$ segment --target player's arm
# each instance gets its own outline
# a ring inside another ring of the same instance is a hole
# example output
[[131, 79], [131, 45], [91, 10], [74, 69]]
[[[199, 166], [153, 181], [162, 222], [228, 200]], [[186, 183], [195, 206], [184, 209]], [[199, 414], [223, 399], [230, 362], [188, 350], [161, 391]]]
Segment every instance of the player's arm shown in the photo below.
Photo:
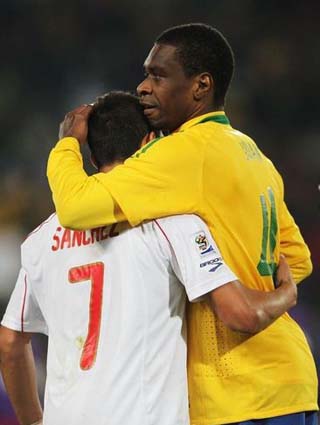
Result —
[[299, 229], [284, 202], [280, 214], [280, 251], [285, 257], [289, 265], [294, 280], [297, 284], [311, 274], [312, 270], [312, 263], [310, 257], [310, 252], [301, 234]]
[[259, 332], [268, 326], [297, 303], [297, 288], [290, 272], [290, 269], [283, 256], [281, 257], [277, 273], [278, 288], [272, 291], [266, 292], [245, 287], [239, 280], [230, 282], [212, 291], [207, 295], [209, 303], [214, 312], [224, 324], [233, 330], [253, 334]]
[[125, 219], [120, 209], [109, 192], [99, 179], [100, 173], [93, 175], [89, 177], [83, 169], [83, 164], [78, 141], [74, 138], [67, 137], [60, 140], [49, 156], [47, 173], [50, 187], [52, 191], [57, 214], [62, 225], [67, 228], [80, 229], [93, 228], [111, 224]]
[[59, 138], [62, 138], [51, 152], [49, 157], [47, 171], [50, 187], [53, 193], [53, 198], [56, 208], [57, 214], [61, 223], [64, 227], [77, 228], [92, 228], [112, 224], [125, 219], [120, 209], [105, 186], [100, 183], [99, 174], [89, 177], [83, 169], [83, 162], [79, 144], [85, 144], [87, 136], [87, 122], [91, 109], [91, 105], [84, 105], [68, 113], [60, 126]]
[[37, 389], [34, 359], [31, 344], [31, 334], [15, 331], [2, 326], [0, 328], [0, 367], [4, 383], [9, 397], [19, 421], [22, 425], [29, 425], [35, 423], [41, 423], [42, 415], [42, 410]]
[[[202, 157], [201, 149], [196, 146], [191, 146], [185, 150], [185, 140], [183, 132], [162, 138], [159, 142], [152, 141], [131, 158], [107, 173], [99, 173], [89, 177], [83, 169], [82, 160], [79, 146], [85, 142], [87, 136], [86, 131], [87, 117], [91, 109], [79, 108], [66, 116], [65, 124], [71, 120], [70, 128], [60, 134], [63, 138], [50, 153], [47, 170], [48, 179], [59, 219], [63, 226], [78, 229], [85, 229], [113, 223], [119, 221], [127, 220], [134, 226], [145, 220], [175, 214], [179, 214], [195, 210], [200, 201], [202, 190], [202, 175], [201, 171]], [[186, 172], [186, 163], [188, 167], [188, 172]]]
[[[35, 366], [31, 343], [31, 339], [32, 333], [37, 332], [47, 334], [47, 326], [37, 301], [33, 294], [31, 282], [25, 268], [22, 267], [4, 315], [1, 322], [0, 335], [0, 366], [3, 378], [8, 394], [18, 418], [21, 424], [26, 425], [32, 424], [42, 418], [42, 411], [38, 396], [36, 381]], [[29, 248], [22, 245], [22, 263], [25, 264], [26, 260], [25, 251], [29, 252]]]
[[275, 184], [278, 186], [277, 191], [282, 194], [282, 202], [277, 206], [279, 213], [278, 218], [278, 222], [280, 246], [280, 254], [284, 255], [289, 265], [294, 281], [298, 283], [312, 273], [312, 263], [310, 257], [310, 252], [303, 238], [299, 229], [289, 211], [284, 201], [284, 184], [281, 176], [274, 166], [271, 161], [266, 158], [269, 164], [272, 169], [272, 173], [275, 178]]
[[236, 331], [254, 334], [265, 328], [296, 304], [297, 296], [297, 288], [291, 276], [289, 267], [282, 257], [277, 274], [278, 284], [277, 289], [267, 292], [251, 289], [242, 284], [237, 278], [224, 261], [220, 252], [207, 226], [199, 217], [191, 216], [182, 216], [170, 219], [160, 220], [164, 227], [163, 232], [170, 242], [173, 269], [185, 287], [189, 300], [193, 301], [204, 298], [208, 301], [213, 311], [226, 326]]

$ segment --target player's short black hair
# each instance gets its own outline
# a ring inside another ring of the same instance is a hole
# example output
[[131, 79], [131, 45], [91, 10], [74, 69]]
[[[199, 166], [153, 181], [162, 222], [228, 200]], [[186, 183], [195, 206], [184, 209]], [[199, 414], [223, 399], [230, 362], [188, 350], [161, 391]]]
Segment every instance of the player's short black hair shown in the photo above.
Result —
[[139, 98], [132, 94], [126, 92], [116, 91], [112, 91], [102, 96], [98, 97], [94, 105], [88, 121], [88, 143], [92, 154], [99, 168], [102, 166], [111, 164], [116, 161], [122, 161], [126, 159], [139, 149], [143, 138], [150, 130], [149, 124], [143, 113], [143, 109], [139, 102]]
[[199, 74], [203, 72], [207, 72], [211, 74], [215, 84], [214, 89], [214, 102], [215, 106], [223, 106], [225, 102], [225, 97], [231, 82], [234, 70], [234, 55], [231, 46], [223, 35], [216, 29], [206, 24], [200, 23], [191, 23], [173, 27], [166, 30], [156, 39], [155, 43], [176, 46], [178, 58], [182, 66], [187, 77], [191, 77]]

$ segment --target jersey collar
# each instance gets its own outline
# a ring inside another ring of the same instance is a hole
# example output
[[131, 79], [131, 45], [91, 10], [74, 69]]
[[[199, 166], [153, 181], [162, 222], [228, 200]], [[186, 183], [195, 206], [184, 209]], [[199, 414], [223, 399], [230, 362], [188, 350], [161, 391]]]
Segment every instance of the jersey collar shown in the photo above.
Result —
[[225, 125], [230, 125], [230, 123], [224, 111], [215, 111], [217, 112], [212, 112], [199, 116], [196, 117], [186, 122], [177, 130], [178, 132], [183, 131], [195, 125], [211, 121], [214, 122]]

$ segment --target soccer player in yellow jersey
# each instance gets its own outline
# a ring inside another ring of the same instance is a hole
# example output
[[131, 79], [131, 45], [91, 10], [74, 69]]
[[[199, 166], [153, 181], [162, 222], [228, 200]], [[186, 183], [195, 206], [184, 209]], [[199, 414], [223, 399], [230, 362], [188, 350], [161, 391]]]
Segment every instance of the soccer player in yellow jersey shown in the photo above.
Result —
[[[101, 173], [89, 177], [83, 170], [79, 144], [85, 142], [89, 107], [80, 108], [67, 116], [63, 128], [62, 138], [51, 153], [48, 165], [48, 176], [59, 218], [64, 226], [76, 228], [95, 227], [125, 219], [135, 226], [144, 220], [173, 214], [194, 213], [203, 218], [209, 226], [226, 261], [240, 279], [254, 289], [270, 291], [274, 288], [273, 275], [281, 253], [285, 255], [297, 283], [310, 274], [312, 268], [309, 251], [296, 225], [285, 204], [282, 179], [270, 160], [265, 157], [251, 138], [233, 128], [224, 112], [225, 97], [233, 74], [234, 60], [231, 48], [221, 33], [209, 26], [202, 24], [189, 24], [169, 29], [158, 37], [145, 62], [146, 78], [137, 88], [145, 114], [154, 128], [163, 130], [168, 136], [150, 142], [124, 163], [106, 175]], [[191, 422], [195, 425], [236, 424], [291, 425], [315, 425], [317, 405], [317, 378], [314, 360], [303, 332], [287, 312], [267, 328], [254, 336], [230, 330], [213, 314], [204, 302], [189, 307], [188, 340], [190, 408]], [[206, 251], [199, 240], [199, 254], [205, 263]]]

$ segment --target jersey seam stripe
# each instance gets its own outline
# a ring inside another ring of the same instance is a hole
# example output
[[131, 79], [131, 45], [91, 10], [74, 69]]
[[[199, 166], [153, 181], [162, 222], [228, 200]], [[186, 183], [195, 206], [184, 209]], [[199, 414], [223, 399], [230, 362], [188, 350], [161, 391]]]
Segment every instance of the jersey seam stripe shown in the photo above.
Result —
[[25, 273], [24, 282], [24, 286], [25, 284], [23, 299], [21, 313], [21, 331], [23, 334], [24, 330], [24, 313], [26, 300], [27, 284], [27, 280], [26, 275]]
[[173, 250], [174, 251], [173, 247], [167, 235], [156, 219], [154, 221], [167, 241]]
[[[154, 220], [153, 220], [156, 224], [167, 241], [171, 250], [176, 259], [177, 257], [173, 244], [171, 243], [169, 238], [164, 230], [155, 218]], [[182, 271], [181, 273], [183, 274]]]

